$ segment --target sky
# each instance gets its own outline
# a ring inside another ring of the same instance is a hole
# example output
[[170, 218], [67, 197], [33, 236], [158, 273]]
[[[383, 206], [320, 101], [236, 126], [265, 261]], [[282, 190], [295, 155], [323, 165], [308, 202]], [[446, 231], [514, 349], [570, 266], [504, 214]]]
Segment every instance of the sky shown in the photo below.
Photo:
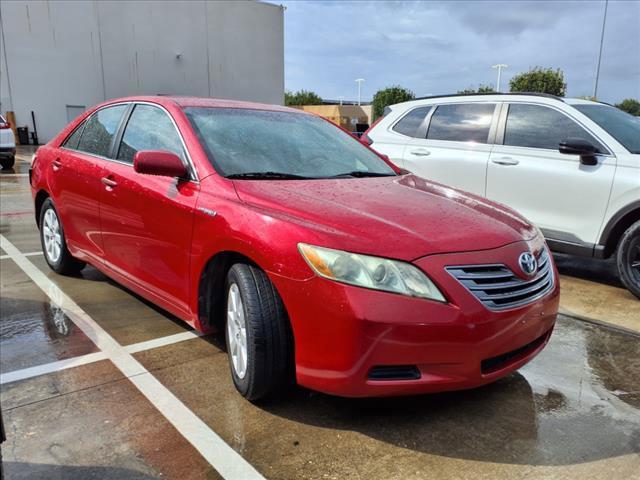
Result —
[[[313, 90], [325, 99], [357, 100], [356, 78], [363, 78], [362, 101], [369, 100], [378, 89], [398, 84], [410, 89], [418, 96], [445, 94], [482, 84], [495, 86], [498, 72], [490, 66], [500, 63], [509, 65], [502, 75], [501, 90], [508, 91], [508, 80], [514, 75], [536, 66], [559, 68], [564, 72], [568, 97], [593, 95], [604, 10], [604, 0], [572, 1], [396, 1], [298, 1], [282, 1], [285, 6], [285, 88], [290, 91], [302, 89]], [[616, 103], [626, 98], [640, 98], [640, 0], [610, 0], [608, 5], [597, 99], [610, 103]]]

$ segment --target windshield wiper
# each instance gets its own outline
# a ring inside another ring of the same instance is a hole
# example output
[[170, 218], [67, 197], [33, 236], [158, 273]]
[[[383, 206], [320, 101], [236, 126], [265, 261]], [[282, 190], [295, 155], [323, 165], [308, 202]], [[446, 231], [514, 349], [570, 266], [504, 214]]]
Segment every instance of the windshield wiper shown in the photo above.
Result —
[[396, 176], [396, 173], [384, 173], [367, 171], [355, 170], [356, 171], [347, 172], [340, 174], [334, 175], [327, 178], [334, 178], [353, 177], [357, 178], [372, 177], [379, 177]]
[[234, 179], [309, 179], [309, 177], [281, 172], [265, 171], [267, 172], [249, 172], [230, 174], [225, 178]]

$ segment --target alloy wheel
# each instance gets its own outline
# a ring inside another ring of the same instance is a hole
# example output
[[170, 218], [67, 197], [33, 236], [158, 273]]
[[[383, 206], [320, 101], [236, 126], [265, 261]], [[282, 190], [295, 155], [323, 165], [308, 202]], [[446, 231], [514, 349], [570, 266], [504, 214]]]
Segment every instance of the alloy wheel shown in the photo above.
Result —
[[230, 352], [231, 362], [235, 373], [241, 380], [246, 376], [248, 362], [247, 355], [248, 350], [247, 345], [247, 337], [246, 322], [243, 304], [239, 289], [237, 284], [234, 283], [229, 286], [227, 305], [227, 327], [228, 347]]
[[60, 258], [62, 250], [62, 239], [59, 221], [55, 211], [51, 208], [50, 208], [45, 212], [43, 226], [43, 236], [45, 248], [45, 252], [50, 262], [55, 264]]

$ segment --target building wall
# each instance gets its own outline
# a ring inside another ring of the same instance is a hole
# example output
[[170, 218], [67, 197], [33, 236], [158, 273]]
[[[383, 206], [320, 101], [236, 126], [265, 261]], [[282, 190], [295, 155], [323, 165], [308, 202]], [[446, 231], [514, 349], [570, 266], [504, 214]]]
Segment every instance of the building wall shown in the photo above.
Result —
[[20, 1], [2, 2], [0, 25], [0, 112], [14, 110], [18, 126], [28, 125], [32, 129], [30, 111], [35, 112], [40, 142], [48, 141], [79, 112], [106, 99], [139, 94], [168, 94], [206, 96], [282, 104], [284, 89], [283, 9], [278, 5], [248, 1], [229, 2], [185, 1]]

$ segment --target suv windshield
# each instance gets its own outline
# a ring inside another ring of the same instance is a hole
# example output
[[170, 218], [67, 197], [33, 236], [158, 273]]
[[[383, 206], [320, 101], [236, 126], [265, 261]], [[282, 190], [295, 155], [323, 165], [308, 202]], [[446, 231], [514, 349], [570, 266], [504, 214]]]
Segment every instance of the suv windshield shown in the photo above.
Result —
[[640, 118], [637, 118], [612, 106], [602, 105], [583, 104], [573, 106], [599, 125], [632, 153], [636, 154], [640, 154]]
[[186, 108], [185, 112], [205, 149], [210, 161], [219, 173], [230, 178], [264, 179], [350, 178], [355, 177], [396, 175], [391, 167], [357, 140], [321, 118], [309, 114], [232, 108], [195, 108]]

